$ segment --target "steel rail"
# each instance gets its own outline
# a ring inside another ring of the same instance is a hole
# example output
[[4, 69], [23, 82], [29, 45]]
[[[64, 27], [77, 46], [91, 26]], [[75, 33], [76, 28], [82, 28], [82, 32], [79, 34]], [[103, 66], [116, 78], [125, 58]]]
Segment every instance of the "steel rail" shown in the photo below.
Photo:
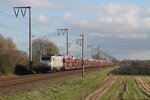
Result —
[[[10, 78], [6, 79], [0, 79], [0, 87], [8, 86], [13, 85], [24, 83], [36, 81], [48, 79], [58, 78], [70, 75], [77, 74], [81, 73], [82, 70], [70, 70], [72, 71], [57, 72], [55, 73], [41, 74], [27, 75], [18, 77], [14, 77], [9, 79]], [[92, 71], [91, 68], [90, 69], [86, 69], [86, 71]], [[93, 70], [95, 70], [94, 67]]]

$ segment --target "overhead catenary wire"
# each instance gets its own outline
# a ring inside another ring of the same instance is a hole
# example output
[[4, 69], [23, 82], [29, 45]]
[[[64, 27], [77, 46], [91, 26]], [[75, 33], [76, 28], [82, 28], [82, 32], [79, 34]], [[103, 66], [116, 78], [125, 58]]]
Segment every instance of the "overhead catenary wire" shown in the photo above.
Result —
[[[28, 25], [27, 21], [28, 23], [28, 19], [24, 18], [24, 20], [23, 20], [18, 17], [17, 18], [13, 15], [1, 10], [0, 11], [0, 15], [5, 17], [9, 17], [9, 18], [17, 20], [25, 25]], [[41, 35], [50, 33], [50, 32], [41, 28], [39, 27], [41, 26], [36, 25], [38, 24], [32, 23], [33, 29], [33, 31], [36, 31], [41, 34]], [[26, 33], [26, 31], [21, 31], [21, 29], [18, 30], [18, 29], [9, 25], [3, 25], [3, 27], [6, 26], [9, 26], [9, 28], [13, 29], [17, 31], [17, 30], [22, 32]], [[7, 28], [8, 27], [6, 27], [6, 28]], [[34, 33], [33, 32], [33, 34], [34, 34]]]
[[[5, 12], [0, 10], [0, 14], [6, 17], [12, 18], [16, 20], [16, 17], [15, 16]], [[27, 25], [28, 25], [27, 21], [21, 20], [18, 16], [17, 20]], [[26, 18], [26, 20], [27, 20], [27, 19]]]
[[19, 29], [16, 28], [8, 25], [2, 24], [0, 22], [0, 25], [1, 27], [13, 29], [13, 30], [18, 31], [25, 33], [27, 33], [27, 31]]
[[[39, 37], [46, 34], [47, 36], [51, 36], [54, 34], [51, 32], [53, 34], [49, 34], [50, 32], [41, 28], [38, 24], [34, 23], [32, 24], [33, 28], [33, 31], [37, 31], [32, 33], [34, 34], [32, 35], [38, 35], [35, 33], [37, 32], [40, 33]], [[17, 18], [13, 15], [5, 11], [0, 10], [0, 15], [2, 16], [11, 18], [17, 20], [25, 25], [28, 25], [27, 21], [28, 23], [28, 19], [24, 18], [26, 19], [20, 19], [19, 17]], [[12, 26], [5, 24], [1, 23], [0, 26], [5, 28], [9, 28], [13, 30], [25, 33], [27, 33], [27, 31], [26, 30], [22, 30], [22, 28], [16, 28], [13, 26]], [[71, 37], [69, 37], [70, 42], [76, 43], [74, 41], [76, 40], [72, 37], [76, 37], [78, 37], [73, 34], [70, 34], [73, 36]], [[56, 35], [57, 37], [57, 33], [55, 33]], [[86, 41], [85, 44], [87, 43]]]

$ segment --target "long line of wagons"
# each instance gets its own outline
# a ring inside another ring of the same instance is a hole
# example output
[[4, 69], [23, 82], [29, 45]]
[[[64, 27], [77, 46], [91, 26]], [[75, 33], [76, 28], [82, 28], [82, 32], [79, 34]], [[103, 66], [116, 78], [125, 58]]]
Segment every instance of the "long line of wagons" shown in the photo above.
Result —
[[[45, 57], [41, 57], [40, 66], [39, 65], [40, 70], [45, 72], [52, 71], [59, 71], [66, 70], [77, 69], [81, 69], [82, 67], [82, 59], [78, 57], [68, 56], [43, 56]], [[112, 66], [114, 64], [110, 61], [104, 60], [88, 59], [84, 59], [83, 64], [84, 64], [84, 68], [102, 67], [108, 66]]]

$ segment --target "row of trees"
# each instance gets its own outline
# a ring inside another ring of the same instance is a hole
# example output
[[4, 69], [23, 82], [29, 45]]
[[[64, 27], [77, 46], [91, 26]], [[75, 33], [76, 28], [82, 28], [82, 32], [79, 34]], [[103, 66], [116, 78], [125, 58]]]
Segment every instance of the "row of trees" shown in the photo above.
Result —
[[144, 67], [150, 67], [150, 60], [124, 60], [119, 64], [122, 66], [131, 66]]
[[26, 53], [21, 51], [17, 50], [16, 46], [12, 40], [11, 38], [4, 38], [1, 34], [0, 36], [0, 74], [2, 74], [13, 73], [15, 68], [16, 64], [23, 64], [23, 65], [27, 63], [27, 57]]
[[[0, 37], [0, 74], [13, 74], [16, 69], [17, 64], [18, 65], [22, 65], [27, 67], [28, 65], [28, 56], [26, 52], [21, 51], [17, 49], [15, 44], [11, 38], [4, 38], [1, 34]], [[55, 53], [55, 55], [59, 54], [59, 50], [57, 46], [53, 43], [47, 40], [41, 39], [37, 39], [33, 40], [33, 66], [38, 65], [40, 61], [40, 57], [48, 54], [54, 55]]]

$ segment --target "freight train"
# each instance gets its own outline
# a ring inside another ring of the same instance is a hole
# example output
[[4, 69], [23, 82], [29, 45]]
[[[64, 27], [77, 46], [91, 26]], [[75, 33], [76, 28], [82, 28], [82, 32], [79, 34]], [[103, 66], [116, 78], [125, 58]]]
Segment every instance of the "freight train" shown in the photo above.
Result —
[[[81, 69], [82, 67], [82, 59], [78, 57], [68, 56], [43, 56], [42, 58], [41, 56], [40, 63], [39, 67], [40, 71], [44, 72], [53, 71], [62, 71], [66, 70]], [[83, 64], [85, 69], [86, 68], [102, 67], [108, 66], [112, 66], [113, 64], [113, 62], [105, 60], [88, 59], [87, 59], [84, 59]]]

